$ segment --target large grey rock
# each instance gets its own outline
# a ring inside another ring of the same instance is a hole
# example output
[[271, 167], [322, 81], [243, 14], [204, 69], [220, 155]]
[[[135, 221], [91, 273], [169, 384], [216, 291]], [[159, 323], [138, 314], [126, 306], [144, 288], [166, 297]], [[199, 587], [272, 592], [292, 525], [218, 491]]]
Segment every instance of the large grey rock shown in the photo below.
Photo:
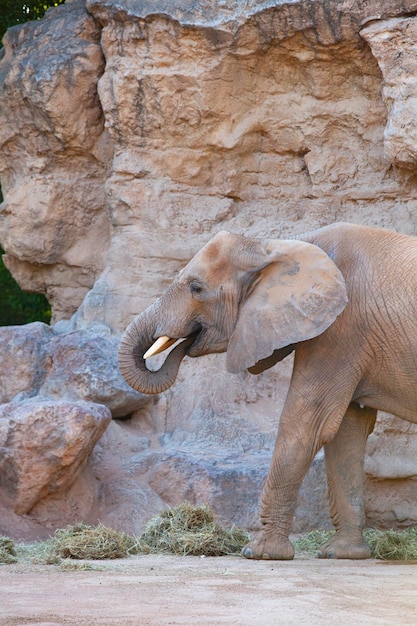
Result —
[[47, 361], [44, 381], [39, 390], [39, 395], [57, 399], [78, 399], [103, 404], [110, 409], [114, 418], [129, 416], [133, 411], [150, 402], [150, 398], [131, 389], [124, 380], [119, 371], [117, 357], [119, 342], [117, 338], [109, 334], [102, 336], [81, 330], [55, 335], [44, 348]]
[[118, 368], [117, 357], [119, 341], [106, 327], [98, 326], [88, 332], [81, 330], [58, 333], [45, 324], [39, 322], [23, 326], [0, 327], [0, 339], [4, 345], [0, 368], [0, 402], [18, 402], [31, 397], [39, 397], [60, 400], [83, 400], [106, 405], [111, 410], [113, 417], [124, 417], [150, 402], [150, 398], [131, 389], [124, 380]]
[[46, 345], [53, 335], [51, 328], [47, 325], [40, 322], [22, 326], [0, 327], [0, 334], [1, 353], [0, 360], [0, 403], [7, 403], [20, 393], [30, 395], [36, 393], [44, 380], [47, 357], [45, 350]]
[[297, 32], [315, 28], [317, 41], [328, 44], [357, 36], [361, 25], [368, 21], [410, 13], [417, 9], [417, 3], [413, 0], [374, 0], [363, 2], [356, 0], [339, 0], [328, 2], [321, 0], [301, 0], [289, 2], [285, 0], [174, 0], [120, 0], [116, 3], [112, 0], [87, 0], [87, 9], [105, 23], [109, 18], [123, 22], [166, 16], [184, 26], [197, 26], [203, 29], [237, 32], [243, 31], [245, 35], [254, 27], [265, 40], [269, 33], [277, 39], [288, 39]]
[[103, 433], [111, 418], [111, 413], [105, 406], [82, 402], [77, 403], [44, 401], [28, 401], [16, 404], [4, 404], [0, 406], [0, 482], [2, 489], [10, 500], [16, 513], [21, 515], [29, 512], [37, 502], [51, 494], [61, 493], [70, 487], [85, 464], [95, 444]]

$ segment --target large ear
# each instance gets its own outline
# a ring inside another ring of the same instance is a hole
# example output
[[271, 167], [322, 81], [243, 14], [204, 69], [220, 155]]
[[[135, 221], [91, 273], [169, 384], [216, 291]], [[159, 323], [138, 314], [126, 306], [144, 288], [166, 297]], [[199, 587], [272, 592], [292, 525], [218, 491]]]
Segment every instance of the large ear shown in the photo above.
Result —
[[256, 259], [257, 267], [253, 267], [253, 272], [259, 272], [251, 290], [240, 308], [236, 325], [228, 344], [227, 353], [227, 369], [231, 372], [243, 371], [269, 356], [276, 350], [317, 336], [326, 330], [343, 310], [347, 302], [346, 286], [343, 276], [335, 264], [323, 250], [316, 246], [303, 241], [281, 240], [270, 240]]

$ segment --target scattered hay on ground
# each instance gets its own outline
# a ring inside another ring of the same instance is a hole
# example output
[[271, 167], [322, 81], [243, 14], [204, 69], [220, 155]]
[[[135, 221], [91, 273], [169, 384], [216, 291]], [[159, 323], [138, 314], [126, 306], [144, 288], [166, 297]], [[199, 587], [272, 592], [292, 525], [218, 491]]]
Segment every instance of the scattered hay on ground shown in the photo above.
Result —
[[[364, 535], [370, 546], [372, 557], [381, 560], [417, 560], [417, 527], [410, 527], [403, 530], [388, 530], [366, 529]], [[295, 548], [297, 553], [303, 554], [315, 555], [322, 544], [323, 544], [333, 537], [335, 533], [331, 530], [314, 530], [299, 537], [295, 542]]]
[[[51, 564], [59, 566], [64, 569], [84, 568], [83, 564], [71, 563], [71, 560], [99, 560], [123, 558], [133, 554], [166, 553], [179, 555], [216, 556], [229, 555], [239, 553], [244, 545], [249, 541], [249, 534], [235, 527], [225, 528], [215, 521], [213, 512], [206, 506], [196, 507], [186, 503], [167, 510], [149, 521], [145, 531], [139, 538], [116, 531], [101, 524], [90, 526], [82, 523], [56, 530], [50, 540], [16, 545], [16, 556], [2, 561], [0, 551], [0, 562], [23, 562], [39, 565]], [[3, 538], [8, 545], [14, 545], [11, 539]], [[91, 568], [87, 563], [85, 567]]]
[[294, 546], [297, 554], [306, 554], [315, 556], [320, 546], [322, 545], [334, 536], [335, 531], [331, 530], [315, 529], [305, 534], [300, 536], [294, 541]]
[[59, 564], [59, 569], [63, 571], [105, 571], [108, 569], [106, 565], [101, 562], [104, 560], [100, 560], [100, 564], [98, 565], [87, 560], [62, 559]]
[[17, 562], [16, 551], [14, 541], [8, 537], [0, 536], [0, 564], [8, 564]]
[[[246, 532], [233, 526], [225, 527], [215, 520], [214, 514], [209, 507], [184, 503], [179, 506], [167, 509], [149, 521], [144, 532], [139, 538], [108, 528], [102, 524], [91, 526], [82, 523], [56, 530], [50, 540], [25, 544], [16, 544], [12, 539], [0, 536], [0, 564], [23, 563], [58, 565], [62, 568], [96, 568], [90, 564], [76, 563], [70, 560], [99, 560], [123, 558], [133, 554], [171, 554], [183, 556], [218, 556], [238, 554], [250, 538]], [[374, 558], [385, 560], [417, 560], [417, 526], [401, 530], [383, 530], [368, 529], [363, 532], [369, 544]], [[316, 529], [299, 537], [294, 541], [296, 553], [315, 556], [320, 546], [334, 536], [334, 531]]]
[[184, 556], [190, 555], [199, 556], [216, 556], [231, 555], [239, 553], [244, 545], [249, 541], [249, 534], [235, 527], [225, 528], [215, 521], [213, 512], [206, 506], [193, 506], [187, 503], [183, 503], [176, 507], [168, 509], [155, 517], [148, 523], [144, 532], [138, 539], [138, 551], [144, 553], [166, 553]]

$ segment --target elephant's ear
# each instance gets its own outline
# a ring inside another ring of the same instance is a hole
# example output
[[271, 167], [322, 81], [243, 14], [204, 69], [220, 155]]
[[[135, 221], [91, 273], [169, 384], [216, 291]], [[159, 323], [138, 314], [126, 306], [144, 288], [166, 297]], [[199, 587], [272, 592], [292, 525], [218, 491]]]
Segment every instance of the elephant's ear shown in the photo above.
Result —
[[227, 352], [227, 369], [231, 372], [238, 372], [255, 365], [259, 361], [270, 356], [275, 350], [316, 337], [327, 329], [346, 306], [347, 300], [346, 286], [343, 276], [335, 264], [323, 250], [316, 246], [302, 241], [278, 240], [270, 240], [259, 255], [252, 270], [257, 277], [249, 294], [240, 307], [237, 323], [229, 341]]

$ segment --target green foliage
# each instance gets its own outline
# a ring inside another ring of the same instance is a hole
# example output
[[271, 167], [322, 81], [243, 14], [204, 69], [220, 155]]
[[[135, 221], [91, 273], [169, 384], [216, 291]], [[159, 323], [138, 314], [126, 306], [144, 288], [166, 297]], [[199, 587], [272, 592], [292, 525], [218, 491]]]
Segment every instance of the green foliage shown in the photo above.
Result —
[[11, 26], [33, 20], [42, 18], [48, 8], [62, 4], [64, 0], [6, 0], [2, 0], [0, 14], [0, 38], [4, 36], [5, 31]]
[[[22, 291], [9, 272], [0, 258], [0, 326], [19, 325], [35, 321], [41, 321], [49, 324], [51, 317], [51, 308], [45, 296], [41, 294], [26, 293]], [[0, 254], [4, 253], [0, 247]]]

